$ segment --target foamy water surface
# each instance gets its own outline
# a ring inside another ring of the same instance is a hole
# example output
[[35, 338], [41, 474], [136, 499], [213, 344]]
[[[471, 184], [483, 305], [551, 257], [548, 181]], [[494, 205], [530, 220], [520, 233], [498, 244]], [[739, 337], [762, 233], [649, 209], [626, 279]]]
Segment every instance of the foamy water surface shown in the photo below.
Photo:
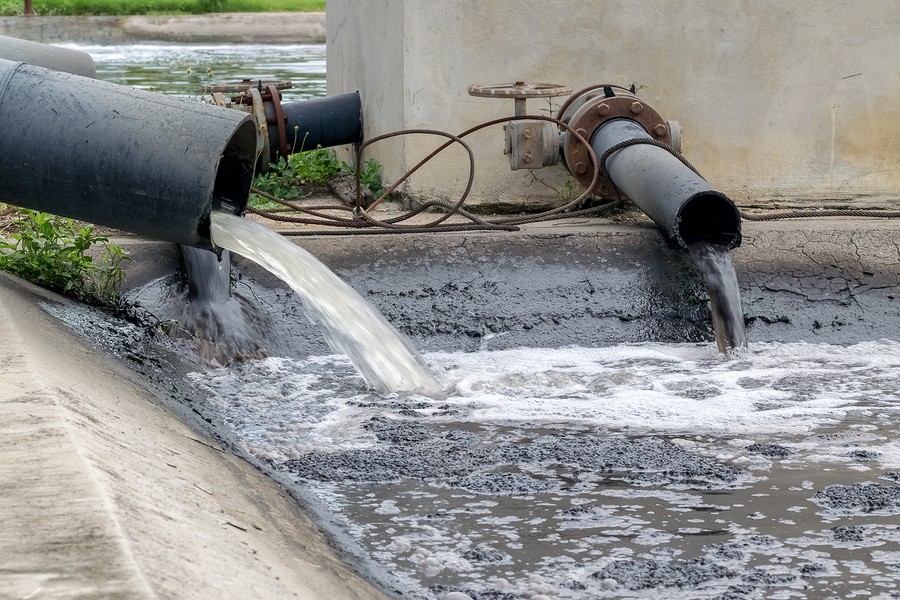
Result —
[[472, 353], [432, 353], [424, 356], [446, 387], [441, 394], [378, 394], [368, 391], [345, 357], [271, 358], [188, 375], [204, 393], [217, 420], [252, 454], [298, 484], [323, 519], [336, 524], [350, 551], [411, 598], [443, 598], [456, 591], [472, 598], [546, 598], [650, 597], [713, 598], [734, 590], [770, 597], [890, 597], [900, 554], [900, 510], [898, 422], [900, 343], [885, 340], [846, 346], [798, 343], [755, 344], [739, 357], [723, 357], [712, 344], [624, 345], [602, 348], [523, 349]]

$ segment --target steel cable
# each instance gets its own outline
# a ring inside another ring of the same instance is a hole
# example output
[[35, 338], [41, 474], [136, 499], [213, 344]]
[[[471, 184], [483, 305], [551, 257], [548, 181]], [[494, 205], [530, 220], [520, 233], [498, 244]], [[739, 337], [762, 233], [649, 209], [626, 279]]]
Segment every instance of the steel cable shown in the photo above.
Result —
[[[286, 208], [268, 210], [248, 207], [247, 212], [280, 222], [352, 229], [353, 234], [419, 233], [444, 231], [517, 230], [519, 225], [592, 214], [621, 205], [625, 197], [610, 179], [605, 166], [609, 157], [617, 151], [638, 144], [652, 145], [667, 151], [698, 176], [703, 178], [694, 166], [674, 147], [651, 138], [635, 138], [621, 142], [607, 149], [599, 159], [588, 141], [566, 123], [555, 118], [541, 115], [518, 115], [495, 119], [479, 124], [457, 135], [439, 130], [415, 128], [396, 131], [378, 136], [361, 144], [356, 150], [355, 189], [355, 208], [344, 205], [330, 205], [303, 207], [253, 187], [251, 192], [280, 204]], [[478, 216], [462, 208], [474, 185], [475, 167], [474, 152], [462, 138], [488, 127], [519, 120], [530, 120], [551, 122], [573, 135], [586, 149], [593, 168], [592, 180], [582, 193], [570, 201], [556, 208], [524, 216], [488, 219]], [[371, 213], [417, 171], [436, 156], [454, 144], [460, 144], [468, 156], [469, 172], [465, 188], [456, 203], [438, 199], [430, 200], [398, 216], [387, 219], [376, 219]], [[367, 206], [362, 204], [361, 160], [363, 151], [372, 144], [401, 135], [433, 135], [450, 138], [417, 163]], [[752, 221], [765, 221], [794, 218], [808, 218], [834, 216], [900, 218], [900, 211], [878, 210], [835, 209], [831, 210], [799, 210], [768, 214], [757, 214], [740, 211], [741, 218]], [[617, 197], [601, 205], [580, 209], [574, 208], [587, 199], [602, 179], [615, 190]], [[441, 208], [445, 213], [430, 222], [417, 225], [402, 223], [432, 208]], [[317, 230], [313, 231], [298, 230], [283, 233], [293, 235], [319, 235], [344, 234], [344, 231]], [[469, 223], [445, 223], [453, 215], [467, 219]], [[340, 217], [328, 214], [323, 211], [351, 212], [351, 217]], [[310, 216], [285, 214], [287, 210]]]

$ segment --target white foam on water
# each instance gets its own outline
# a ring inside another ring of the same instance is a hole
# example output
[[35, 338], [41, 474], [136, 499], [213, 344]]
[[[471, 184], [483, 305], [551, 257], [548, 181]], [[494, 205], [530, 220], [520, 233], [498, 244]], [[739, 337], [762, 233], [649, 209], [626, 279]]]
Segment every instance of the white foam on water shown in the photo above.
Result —
[[[194, 373], [190, 377], [222, 412], [223, 419], [248, 442], [289, 457], [298, 452], [364, 446], [374, 438], [361, 427], [375, 413], [411, 405], [425, 419], [482, 423], [577, 424], [641, 433], [694, 433], [735, 436], [765, 434], [802, 435], [839, 422], [853, 412], [895, 410], [900, 394], [900, 343], [885, 340], [845, 346], [798, 343], [755, 344], [753, 352], [739, 359], [721, 357], [711, 344], [625, 345], [603, 348], [527, 349], [466, 353], [434, 353], [424, 356], [440, 373], [447, 391], [442, 394], [377, 395], [365, 390], [343, 357], [330, 356], [296, 360], [277, 358], [248, 362], [235, 368]], [[900, 446], [887, 440], [881, 448], [887, 456], [900, 459]], [[438, 406], [455, 408], [453, 416], [440, 417]]]
[[900, 343], [883, 341], [844, 346], [805, 344], [758, 344], [741, 358], [727, 358], [716, 355], [710, 345], [647, 345], [605, 348], [527, 349], [472, 354], [428, 355], [433, 364], [450, 364], [443, 378], [454, 387], [447, 401], [470, 410], [469, 419], [480, 422], [573, 422], [639, 432], [728, 434], [805, 433], [845, 418], [849, 411], [866, 407], [891, 406], [898, 398], [900, 367]]

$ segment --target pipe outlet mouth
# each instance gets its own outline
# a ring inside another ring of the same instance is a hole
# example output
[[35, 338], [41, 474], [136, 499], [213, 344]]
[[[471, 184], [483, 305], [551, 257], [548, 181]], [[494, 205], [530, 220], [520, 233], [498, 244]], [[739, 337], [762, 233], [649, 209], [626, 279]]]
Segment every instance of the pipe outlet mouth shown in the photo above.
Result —
[[698, 242], [706, 242], [733, 248], [739, 246], [741, 241], [741, 220], [739, 211], [733, 201], [723, 194], [714, 190], [707, 190], [696, 193], [685, 201], [679, 212], [674, 229], [675, 238], [682, 246]]
[[236, 127], [224, 148], [216, 168], [211, 209], [238, 215], [242, 214], [246, 208], [255, 168], [257, 152], [256, 128], [251, 118], [247, 118]]

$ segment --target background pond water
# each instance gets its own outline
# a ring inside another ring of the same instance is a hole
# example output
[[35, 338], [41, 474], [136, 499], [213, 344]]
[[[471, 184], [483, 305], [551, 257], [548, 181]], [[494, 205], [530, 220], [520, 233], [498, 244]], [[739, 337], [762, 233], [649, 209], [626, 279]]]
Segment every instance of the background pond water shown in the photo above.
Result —
[[325, 95], [326, 83], [325, 44], [267, 45], [235, 44], [176, 44], [150, 43], [140, 44], [91, 46], [70, 44], [65, 46], [88, 52], [95, 61], [98, 78], [108, 82], [180, 96], [202, 98], [207, 85], [239, 81], [243, 78], [292, 81], [294, 87], [285, 91], [284, 99], [294, 101]]

